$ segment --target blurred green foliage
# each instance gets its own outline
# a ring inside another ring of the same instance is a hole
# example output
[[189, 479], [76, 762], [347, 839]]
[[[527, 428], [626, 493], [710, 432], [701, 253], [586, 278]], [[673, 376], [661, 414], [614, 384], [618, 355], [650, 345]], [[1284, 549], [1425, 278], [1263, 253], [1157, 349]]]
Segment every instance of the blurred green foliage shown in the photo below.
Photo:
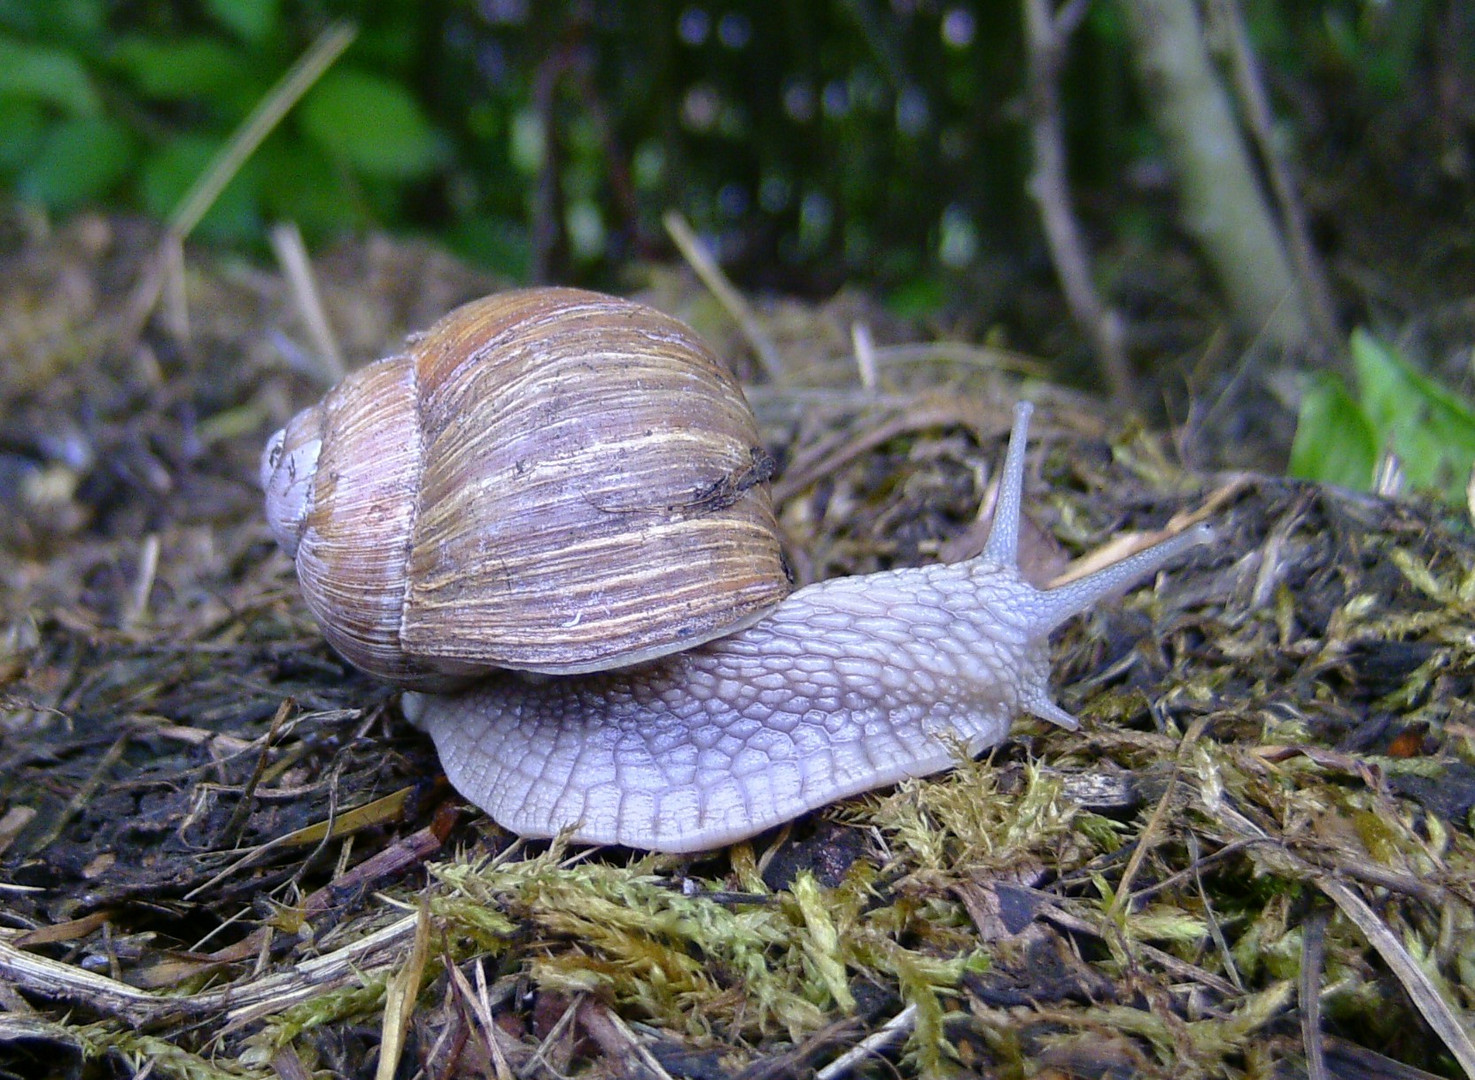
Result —
[[1356, 378], [1355, 396], [1338, 376], [1322, 374], [1303, 394], [1289, 470], [1292, 476], [1369, 490], [1381, 457], [1389, 452], [1396, 454], [1408, 483], [1412, 488], [1438, 491], [1453, 504], [1463, 506], [1475, 456], [1475, 413], [1470, 403], [1417, 370], [1393, 348], [1360, 329], [1351, 336], [1351, 351]]
[[[755, 0], [64, 0], [0, 0], [0, 184], [52, 213], [97, 203], [165, 217], [207, 161], [321, 31], [336, 18], [355, 22], [359, 37], [237, 175], [199, 227], [208, 238], [256, 242], [274, 219], [295, 219], [313, 239], [369, 225], [431, 231], [461, 251], [516, 277], [599, 278], [630, 257], [664, 249], [660, 213], [682, 209], [744, 283], [813, 292], [856, 278], [883, 286], [901, 308], [934, 307], [962, 274], [1008, 289], [1008, 279], [1046, 267], [1025, 182], [1029, 168], [1019, 4], [1002, 0], [839, 0], [787, 5]], [[1362, 0], [1244, 0], [1253, 37], [1273, 75], [1301, 87], [1318, 79], [1336, 88], [1335, 107], [1397, 99], [1434, 30], [1428, 0], [1391, 5]], [[1172, 229], [1159, 182], [1123, 183], [1123, 177], [1152, 177], [1156, 145], [1128, 86], [1117, 7], [1098, 0], [1075, 39], [1063, 86], [1076, 180], [1086, 220], [1107, 211], [1113, 230], [1151, 234]]]
[[[110, 202], [166, 217], [205, 165], [311, 39], [300, 12], [274, 0], [210, 0], [198, 5], [148, 3], [124, 6], [100, 0], [66, 0], [45, 4], [0, 0], [0, 171], [22, 197], [61, 213], [86, 204]], [[409, 187], [448, 161], [449, 142], [428, 119], [409, 82], [412, 58], [397, 42], [398, 28], [386, 42], [362, 33], [356, 51], [329, 71], [226, 189], [199, 227], [203, 235], [234, 241], [257, 238], [272, 219], [293, 218], [314, 234], [403, 219]], [[382, 64], [397, 53], [399, 69]]]

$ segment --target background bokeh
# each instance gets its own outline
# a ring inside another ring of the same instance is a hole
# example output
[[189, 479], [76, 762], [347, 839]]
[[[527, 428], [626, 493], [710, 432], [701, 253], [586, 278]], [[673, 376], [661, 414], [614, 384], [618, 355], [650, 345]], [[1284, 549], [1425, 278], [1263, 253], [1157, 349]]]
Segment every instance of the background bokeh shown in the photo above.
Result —
[[[988, 302], [1008, 285], [1049, 273], [1025, 182], [1029, 168], [1020, 5], [979, 0], [847, 0], [777, 4], [755, 0], [540, 2], [528, 0], [133, 0], [0, 1], [0, 179], [26, 204], [56, 215], [99, 204], [165, 217], [223, 141], [333, 19], [351, 20], [358, 39], [230, 183], [199, 228], [205, 238], [258, 243], [271, 221], [295, 219], [312, 242], [366, 227], [429, 232], [466, 256], [513, 277], [610, 283], [627, 260], [669, 251], [658, 220], [665, 209], [683, 210], [743, 284], [818, 295], [855, 280], [875, 285], [902, 311], [930, 311], [958, 296]], [[1250, 0], [1243, 10], [1282, 127], [1283, 147], [1302, 173], [1326, 243], [1336, 245], [1340, 200], [1387, 208], [1390, 199], [1437, 219], [1459, 212], [1469, 195], [1470, 103], [1458, 90], [1471, 73], [1472, 16], [1461, 3], [1320, 0], [1302, 5]], [[1166, 166], [1129, 74], [1119, 6], [1094, 3], [1074, 38], [1062, 85], [1074, 184], [1085, 221], [1106, 245], [1169, 246], [1176, 242]]]

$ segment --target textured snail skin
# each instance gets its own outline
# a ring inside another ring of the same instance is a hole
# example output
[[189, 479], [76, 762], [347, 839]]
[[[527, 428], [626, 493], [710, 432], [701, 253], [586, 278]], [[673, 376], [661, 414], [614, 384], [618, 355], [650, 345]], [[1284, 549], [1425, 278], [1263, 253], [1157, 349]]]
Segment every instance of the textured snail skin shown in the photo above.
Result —
[[756, 625], [689, 651], [635, 667], [608, 672], [533, 680], [516, 674], [496, 675], [456, 695], [406, 694], [405, 713], [432, 736], [451, 784], [501, 824], [518, 833], [684, 853], [743, 839], [833, 800], [939, 770], [1004, 739], [1021, 711], [1072, 729], [1077, 722], [1050, 699], [1047, 637], [1061, 623], [1209, 538], [1207, 528], [1192, 529], [1081, 579], [1051, 590], [1034, 589], [1017, 572], [1017, 541], [1029, 405], [1020, 404], [1016, 416], [992, 530], [984, 552], [970, 561], [824, 581], [796, 591]]

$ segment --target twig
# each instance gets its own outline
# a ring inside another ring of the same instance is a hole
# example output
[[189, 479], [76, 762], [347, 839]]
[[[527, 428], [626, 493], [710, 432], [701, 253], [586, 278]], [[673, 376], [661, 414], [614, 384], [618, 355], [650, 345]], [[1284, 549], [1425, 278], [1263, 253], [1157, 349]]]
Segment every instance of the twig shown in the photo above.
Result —
[[139, 1026], [164, 1014], [185, 1014], [198, 1011], [193, 1000], [163, 998], [69, 964], [26, 953], [0, 939], [0, 981], [34, 994], [80, 1003], [103, 1014], [120, 1018], [135, 1026]]
[[233, 839], [244, 826], [254, 804], [254, 794], [266, 770], [271, 749], [296, 704], [290, 696], [283, 699], [275, 713], [265, 737], [262, 741], [253, 772], [241, 791], [238, 803], [220, 834], [226, 844], [233, 844]]
[[287, 848], [313, 845], [315, 849], [304, 863], [311, 861], [325, 844], [359, 830], [397, 817], [416, 789], [408, 787], [348, 810], [342, 810], [337, 806], [336, 773], [331, 781], [329, 815], [327, 820], [276, 837], [256, 847], [243, 851], [240, 858], [228, 865], [214, 876], [185, 895], [185, 901], [206, 894], [222, 881], [271, 853]]
[[278, 1049], [271, 1059], [271, 1066], [281, 1080], [311, 1080], [312, 1075], [301, 1060], [293, 1047], [289, 1044]]
[[188, 1006], [190, 1012], [210, 1014], [223, 1010], [229, 1023], [217, 1034], [222, 1037], [244, 1025], [310, 1000], [327, 991], [350, 982], [358, 982], [379, 972], [403, 957], [403, 949], [412, 943], [421, 916], [412, 914], [329, 953], [311, 958], [271, 975], [249, 982], [199, 994], [186, 999], [162, 997], [157, 999], [161, 1006]]
[[582, 993], [575, 996], [543, 1039], [524, 1068], [525, 1072], [539, 1066], [548, 1069], [556, 1075], [562, 1075], [563, 1070], [549, 1056], [559, 1043], [571, 1031], [584, 997]]
[[813, 1032], [796, 1045], [773, 1056], [751, 1063], [736, 1074], [734, 1080], [785, 1080], [790, 1077], [807, 1075], [813, 1061], [835, 1049], [852, 1046], [852, 1042], [866, 1029], [864, 1022], [857, 1016], [846, 1016]]
[[49, 829], [32, 844], [31, 851], [37, 853], [42, 852], [59, 838], [70, 822], [94, 795], [108, 773], [120, 760], [132, 736], [131, 732], [126, 731], [120, 735], [103, 755], [87, 779], [63, 808]]
[[1201, 855], [1199, 838], [1197, 832], [1189, 831], [1186, 838], [1190, 857], [1190, 866], [1208, 927], [1228, 979], [1239, 993], [1243, 994], [1245, 990], [1234, 956], [1224, 933], [1202, 874], [1204, 860]]
[[867, 420], [863, 430], [839, 432], [790, 462], [783, 475], [773, 486], [774, 500], [780, 504], [821, 478], [839, 469], [860, 455], [904, 433], [938, 427], [957, 425], [976, 432], [986, 432], [992, 428], [992, 413], [988, 406], [970, 398], [937, 394], [911, 399], [898, 414], [881, 414]]
[[608, 188], [615, 211], [621, 220], [622, 230], [628, 233], [630, 246], [636, 256], [643, 260], [652, 260], [654, 255], [651, 239], [641, 227], [640, 203], [627, 154], [618, 137], [616, 127], [590, 64], [584, 61], [571, 69], [570, 78], [582, 104], [583, 114], [588, 117], [601, 144]]
[[1312, 243], [1305, 212], [1286, 163], [1276, 149], [1272, 116], [1261, 76], [1237, 0], [1215, 0], [1214, 6], [1228, 42], [1234, 84], [1281, 218], [1289, 253], [1308, 304], [1311, 317], [1324, 347], [1334, 352], [1340, 351], [1342, 338], [1324, 269]]
[[[1356, 926], [1398, 980], [1419, 1012], [1471, 1080], [1475, 1080], [1475, 1043], [1459, 1018], [1428, 975], [1403, 944], [1356, 890], [1338, 877], [1300, 858], [1285, 847], [1283, 841], [1249, 849], [1253, 855], [1277, 872], [1311, 881], [1336, 903], [1341, 912]], [[1205, 808], [1223, 826], [1241, 836], [1273, 840], [1266, 831], [1223, 799], [1215, 798], [1205, 802]]]
[[314, 346], [313, 374], [323, 386], [332, 386], [342, 379], [345, 373], [345, 365], [341, 349], [324, 307], [300, 230], [295, 222], [284, 222], [272, 227], [268, 235], [273, 251], [288, 280], [291, 293]]
[[191, 337], [188, 298], [185, 275], [184, 235], [166, 230], [158, 248], [159, 268], [159, 287], [161, 291], [163, 312], [162, 322], [169, 334], [177, 341], [187, 341]]
[[563, 157], [556, 116], [556, 93], [559, 82], [572, 63], [569, 49], [562, 44], [544, 51], [536, 66], [532, 87], [531, 104], [541, 133], [542, 157], [534, 190], [532, 240], [532, 277], [535, 282], [549, 282], [567, 265], [567, 238], [564, 223], [565, 202], [562, 181]]
[[457, 991], [467, 1002], [481, 1028], [481, 1035], [493, 1064], [495, 1080], [513, 1080], [514, 1072], [501, 1045], [502, 1033], [495, 1023], [492, 1012], [492, 1003], [488, 991], [483, 963], [478, 959], [476, 967], [477, 983], [475, 991], [458, 967], [447, 958], [445, 968]]
[[1425, 971], [1361, 896], [1347, 884], [1333, 877], [1317, 875], [1314, 880], [1320, 889], [1334, 901], [1345, 916], [1356, 925], [1391, 970], [1424, 1018], [1469, 1078], [1475, 1080], [1475, 1046], [1470, 1035]]
[[0, 819], [0, 855], [4, 854], [30, 823], [39, 813], [33, 807], [11, 806]]
[[[672, 1080], [671, 1076], [650, 1051], [618, 1016], [600, 1002], [585, 998], [579, 1009], [578, 1019], [585, 1032], [594, 1040], [612, 1061], [625, 1063], [627, 1074], [659, 1080]], [[638, 1065], [642, 1071], [630, 1070], [629, 1065]]]
[[422, 893], [422, 901], [416, 918], [415, 931], [411, 950], [403, 965], [391, 978], [386, 989], [376, 1080], [393, 1080], [400, 1062], [427, 960], [430, 934], [430, 919], [427, 899]]
[[160, 539], [158, 533], [150, 532], [144, 538], [140, 546], [137, 574], [121, 620], [125, 629], [135, 628], [144, 618], [147, 612], [149, 598], [156, 580], [160, 550]]
[[880, 1028], [829, 1064], [815, 1073], [816, 1080], [836, 1080], [845, 1075], [872, 1056], [879, 1056], [881, 1052], [905, 1038], [915, 1026], [916, 1005], [909, 1005]]
[[[1241, 990], [1228, 980], [1181, 959], [1166, 951], [1139, 941], [1133, 941], [1130, 947], [1135, 954], [1155, 963], [1179, 979], [1194, 981], [1229, 999], [1237, 999], [1241, 994]], [[1085, 935], [1104, 941], [1108, 941], [1108, 928], [1114, 936], [1116, 929], [1104, 926], [1100, 920], [1091, 921], [1078, 917], [1052, 903], [1040, 908], [1037, 918], [1071, 933]]]
[[194, 182], [171, 214], [168, 230], [182, 239], [190, 234], [243, 164], [285, 115], [355, 39], [358, 27], [341, 20], [329, 26], [303, 55], [267, 93]]
[[1301, 969], [1298, 987], [1303, 1043], [1306, 1055], [1308, 1080], [1329, 1080], [1322, 1046], [1320, 981], [1323, 973], [1325, 931], [1329, 922], [1326, 910], [1317, 910], [1308, 917], [1303, 927], [1303, 943]]
[[1173, 169], [1181, 222], [1217, 279], [1235, 322], [1267, 347], [1299, 353], [1316, 341], [1308, 306], [1276, 219], [1219, 75], [1207, 51], [1199, 5], [1178, 0], [1120, 0], [1114, 7], [1126, 32], [1127, 56], [1142, 90], [1143, 105], [1163, 139], [1164, 153]]
[[125, 345], [124, 352], [138, 336], [158, 302], [172, 250], [180, 246], [245, 161], [301, 97], [356, 38], [357, 26], [341, 21], [331, 24], [270, 90], [205, 168], [172, 212], [158, 254], [148, 262], [142, 278], [129, 297], [119, 338]]
[[1051, 13], [1050, 0], [1023, 0], [1027, 45], [1028, 112], [1035, 166], [1028, 182], [1028, 191], [1038, 205], [1049, 249], [1071, 314], [1090, 341], [1105, 371], [1113, 400], [1120, 406], [1131, 406], [1136, 392], [1124, 344], [1124, 327], [1119, 313], [1102, 303], [1092, 282], [1089, 255], [1072, 211], [1066, 171], [1065, 139], [1059, 100], [1058, 78], [1069, 36], [1085, 12], [1084, 0], [1069, 0], [1058, 13]]
[[775, 345], [763, 329], [747, 302], [727, 278], [683, 216], [678, 211], [672, 210], [662, 215], [665, 228], [682, 255], [702, 282], [730, 314], [750, 344], [767, 376], [774, 381], [781, 377], [784, 365]]
[[[293, 911], [294, 918], [302, 924], [307, 924], [345, 905], [345, 899], [361, 895], [379, 883], [423, 862], [443, 845], [456, 814], [452, 804], [445, 804], [436, 812], [433, 823], [397, 841], [308, 895]], [[247, 960], [268, 944], [276, 928], [267, 922], [242, 939], [193, 962], [193, 970], [198, 971]], [[178, 970], [180, 965], [166, 962], [166, 966], [156, 965], [141, 970], [135, 978], [145, 985], [158, 986], [170, 984], [164, 977]], [[222, 928], [216, 927], [189, 951], [199, 953], [212, 936]], [[24, 945], [34, 938], [34, 932], [16, 940]]]
[[862, 387], [869, 393], [874, 393], [877, 387], [877, 365], [873, 341], [869, 325], [862, 321], [856, 320], [851, 327], [852, 347]]

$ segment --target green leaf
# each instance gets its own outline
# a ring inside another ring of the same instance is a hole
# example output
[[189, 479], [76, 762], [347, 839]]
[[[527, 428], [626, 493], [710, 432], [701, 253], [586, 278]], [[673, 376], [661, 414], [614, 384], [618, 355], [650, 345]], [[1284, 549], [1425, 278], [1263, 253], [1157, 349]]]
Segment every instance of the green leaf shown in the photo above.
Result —
[[329, 72], [305, 98], [301, 108], [301, 123], [308, 137], [330, 153], [366, 174], [401, 179], [415, 178], [429, 172], [443, 157], [444, 145], [411, 96], [398, 84], [362, 71], [341, 69]]
[[1359, 329], [1352, 334], [1351, 351], [1364, 410], [1373, 426], [1379, 448], [1392, 448], [1398, 455], [1408, 482], [1415, 487], [1436, 487], [1455, 502], [1461, 499], [1475, 454], [1475, 411], [1459, 396], [1418, 370], [1388, 345]]
[[519, 220], [507, 217], [499, 217], [487, 214], [465, 218], [456, 224], [445, 238], [453, 251], [465, 258], [520, 282], [529, 280], [532, 262], [531, 242], [525, 224]]
[[34, 158], [43, 135], [46, 123], [40, 106], [33, 102], [13, 99], [0, 99], [0, 169], [7, 172], [20, 168]]
[[106, 117], [89, 117], [65, 121], [53, 127], [42, 140], [35, 157], [18, 178], [17, 187], [22, 196], [38, 201], [53, 209], [70, 209], [86, 201], [100, 198], [132, 168], [134, 157], [134, 141], [120, 124]]
[[107, 12], [104, 8], [109, 0], [47, 0], [43, 4], [32, 0], [0, 0], [0, 24], [32, 38], [71, 45], [90, 43], [101, 38], [106, 28]]
[[265, 40], [279, 24], [279, 0], [206, 0], [205, 8], [217, 22], [246, 42], [258, 44]]
[[308, 236], [325, 236], [363, 225], [366, 217], [360, 201], [344, 182], [341, 169], [335, 169], [322, 150], [299, 140], [269, 140], [260, 153], [264, 176], [262, 188], [263, 200], [270, 220], [294, 220]]
[[885, 297], [885, 305], [888, 311], [899, 318], [905, 319], [924, 318], [941, 310], [948, 296], [948, 291], [944, 282], [937, 278], [919, 276], [891, 290]]
[[1340, 378], [1323, 374], [1303, 393], [1288, 471], [1295, 477], [1365, 490], [1370, 487], [1379, 449], [1377, 434], [1363, 410], [1349, 393]]
[[[140, 190], [145, 209], [158, 218], [167, 218], [197, 178], [208, 166], [218, 148], [214, 140], [186, 134], [148, 156], [143, 165]], [[259, 187], [255, 163], [248, 161], [230, 180], [197, 226], [196, 234], [223, 240], [238, 240], [255, 234], [261, 228], [257, 192]]]
[[1417, 416], [1422, 402], [1420, 396], [1408, 377], [1409, 371], [1382, 342], [1358, 328], [1352, 335], [1350, 348], [1362, 406], [1380, 438], [1385, 439], [1410, 416]]
[[76, 116], [94, 116], [101, 112], [101, 101], [86, 71], [78, 59], [70, 53], [0, 36], [0, 97], [19, 97], [48, 102]]
[[1396, 417], [1404, 415], [1421, 405], [1426, 405], [1448, 415], [1452, 420], [1468, 426], [1475, 433], [1475, 410], [1460, 396], [1420, 371], [1389, 346], [1359, 328], [1351, 336], [1351, 351], [1360, 381], [1365, 378], [1375, 379], [1384, 384], [1396, 384], [1397, 388], [1391, 392], [1390, 413]]
[[235, 90], [249, 79], [245, 62], [238, 52], [215, 38], [197, 37], [168, 41], [137, 34], [121, 40], [114, 49], [112, 59], [116, 67], [127, 75], [145, 96], [168, 101], [189, 100], [197, 98], [218, 99], [223, 96], [233, 97]]

